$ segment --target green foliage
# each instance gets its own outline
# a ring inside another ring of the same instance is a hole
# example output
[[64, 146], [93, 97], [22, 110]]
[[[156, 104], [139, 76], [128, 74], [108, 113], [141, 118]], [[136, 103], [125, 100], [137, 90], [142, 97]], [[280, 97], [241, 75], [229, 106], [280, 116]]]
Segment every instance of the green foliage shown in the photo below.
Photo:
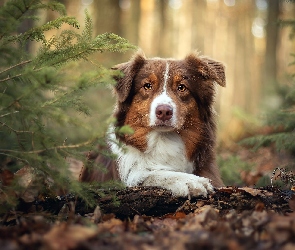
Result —
[[121, 127], [115, 132], [120, 135], [124, 135], [124, 134], [126, 135], [130, 135], [134, 133], [133, 129], [129, 126], [127, 125]]
[[[91, 114], [91, 110], [82, 97], [89, 89], [105, 84], [113, 83], [113, 77], [116, 72], [107, 69], [88, 60], [89, 56], [96, 52], [122, 52], [135, 48], [128, 41], [114, 34], [106, 33], [93, 37], [92, 32], [93, 28], [90, 16], [86, 11], [85, 28], [81, 33], [77, 32], [80, 26], [75, 18], [67, 16], [63, 5], [55, 1], [27, 0], [10, 0], [0, 8], [0, 136], [0, 163], [1, 171], [8, 166], [7, 162], [14, 163], [9, 167], [10, 171], [14, 172], [26, 166], [30, 166], [36, 176], [43, 176], [34, 180], [41, 183], [49, 179], [53, 180], [55, 189], [67, 190], [76, 194], [91, 203], [91, 197], [88, 193], [89, 185], [74, 181], [70, 176], [67, 163], [64, 159], [71, 157], [78, 159], [84, 159], [80, 152], [89, 150], [98, 142], [103, 135], [99, 128], [92, 129], [93, 133], [88, 141], [75, 144], [68, 144], [68, 138], [72, 136], [72, 128], [77, 126], [83, 129], [90, 129], [83, 119]], [[30, 27], [23, 33], [18, 32], [19, 28], [26, 19], [39, 20], [40, 10], [59, 12], [63, 16], [39, 26]], [[26, 47], [32, 40], [40, 44], [38, 52], [34, 55], [26, 50]], [[69, 24], [69, 29], [61, 30], [59, 34], [48, 38], [44, 32], [51, 30], [58, 29], [65, 24]], [[96, 69], [81, 73], [79, 72], [80, 61], [86, 62]], [[13, 187], [6, 187], [0, 181], [0, 199], [9, 193]], [[80, 114], [73, 116], [74, 111]]]
[[241, 172], [244, 171], [248, 171], [251, 169], [252, 165], [242, 160], [237, 156], [235, 155], [230, 155], [232, 156], [224, 157], [218, 156], [217, 159], [217, 164], [219, 167], [222, 179], [225, 185], [236, 186], [241, 186], [244, 184], [242, 179], [241, 178]]
[[286, 150], [295, 155], [295, 90], [295, 84], [292, 85], [294, 86], [282, 88], [280, 92], [284, 97], [281, 107], [277, 110], [267, 115], [266, 120], [266, 125], [272, 127], [273, 132], [269, 134], [265, 135], [258, 135], [253, 137], [247, 138], [241, 141], [242, 144], [247, 145], [253, 146], [253, 149], [256, 150], [263, 146], [269, 146], [273, 144], [275, 145], [277, 151]]

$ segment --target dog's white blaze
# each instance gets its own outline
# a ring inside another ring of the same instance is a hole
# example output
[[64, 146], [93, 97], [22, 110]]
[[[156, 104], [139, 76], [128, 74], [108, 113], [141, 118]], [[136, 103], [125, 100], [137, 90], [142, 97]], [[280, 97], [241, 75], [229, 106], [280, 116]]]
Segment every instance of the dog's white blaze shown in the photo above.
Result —
[[155, 112], [158, 105], [165, 104], [172, 106], [173, 110], [173, 114], [170, 125], [172, 126], [176, 126], [177, 120], [175, 115], [177, 111], [177, 109], [176, 105], [170, 96], [168, 95], [167, 90], [167, 85], [169, 78], [169, 64], [170, 63], [166, 62], [166, 67], [164, 75], [163, 84], [162, 90], [158, 96], [152, 101], [150, 109], [150, 126], [152, 126], [156, 125], [157, 118], [156, 116], [156, 112]]
[[164, 79], [163, 92], [166, 92], [167, 90], [167, 83], [169, 76], [169, 64], [170, 63], [166, 62], [166, 67], [164, 75]]

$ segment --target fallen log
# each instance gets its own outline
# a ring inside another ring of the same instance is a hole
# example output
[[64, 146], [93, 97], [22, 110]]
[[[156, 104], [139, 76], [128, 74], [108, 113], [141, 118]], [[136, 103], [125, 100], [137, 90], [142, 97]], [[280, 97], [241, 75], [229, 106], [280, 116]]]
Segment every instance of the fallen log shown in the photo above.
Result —
[[231, 187], [227, 187], [216, 189], [214, 193], [210, 194], [206, 197], [199, 196], [195, 197], [176, 197], [172, 195], [170, 191], [156, 187], [133, 187], [120, 190], [105, 190], [103, 195], [96, 195], [97, 204], [95, 206], [89, 206], [82, 199], [78, 199], [73, 195], [60, 196], [55, 198], [49, 198], [42, 201], [36, 201], [30, 204], [21, 204], [18, 209], [27, 208], [34, 205], [34, 210], [40, 211], [41, 210], [48, 211], [57, 215], [64, 206], [68, 206], [70, 210], [74, 207], [75, 212], [82, 215], [93, 212], [95, 207], [98, 205], [104, 214], [112, 213], [117, 217], [122, 219], [127, 218], [131, 218], [136, 215], [159, 216], [180, 211], [188, 213], [193, 211], [201, 206], [208, 205], [219, 210], [221, 214], [233, 209], [239, 212], [247, 210], [261, 210], [265, 209], [274, 211], [281, 214], [293, 212], [289, 205], [289, 201], [294, 199], [295, 192], [291, 190], [281, 190], [277, 188], [269, 187], [259, 189], [246, 187], [242, 188]]

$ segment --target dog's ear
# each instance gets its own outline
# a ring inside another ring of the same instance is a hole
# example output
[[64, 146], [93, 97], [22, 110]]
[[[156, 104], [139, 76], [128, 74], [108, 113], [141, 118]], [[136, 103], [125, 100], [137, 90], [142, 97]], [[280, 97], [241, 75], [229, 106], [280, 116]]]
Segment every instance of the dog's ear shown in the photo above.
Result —
[[226, 86], [225, 69], [224, 65], [220, 62], [211, 59], [206, 57], [200, 57], [199, 58], [197, 54], [189, 54], [185, 59], [190, 66], [195, 68], [205, 79], [211, 79], [217, 83], [221, 86], [224, 87]]
[[210, 70], [209, 71], [209, 77], [212, 77], [220, 86], [225, 87], [226, 85], [225, 68], [225, 67], [222, 63], [211, 59], [206, 57], [201, 57], [200, 59], [208, 65]]
[[143, 52], [140, 49], [131, 59], [131, 60], [125, 63], [122, 63], [112, 67], [111, 69], [118, 70], [120, 70], [123, 74], [123, 76], [115, 77], [115, 79], [117, 82], [115, 86], [115, 89], [118, 97], [118, 101], [120, 102], [124, 102], [127, 98], [131, 90], [133, 80], [136, 75], [145, 62], [146, 58]]

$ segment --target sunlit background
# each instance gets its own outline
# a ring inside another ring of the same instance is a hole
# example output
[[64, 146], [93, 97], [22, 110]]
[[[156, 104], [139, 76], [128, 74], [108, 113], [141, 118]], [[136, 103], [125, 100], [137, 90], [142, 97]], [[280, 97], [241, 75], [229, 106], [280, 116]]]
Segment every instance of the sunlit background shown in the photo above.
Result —
[[[227, 88], [219, 88], [216, 100], [216, 109], [218, 113], [219, 140], [228, 143], [233, 140], [238, 140], [254, 129], [262, 122], [265, 112], [278, 106], [281, 100], [276, 93], [277, 87], [289, 83], [290, 79], [289, 75], [295, 69], [288, 64], [292, 61], [290, 54], [295, 52], [295, 42], [289, 38], [291, 28], [280, 25], [280, 20], [288, 20], [295, 17], [295, 4], [287, 0], [274, 1], [260, 0], [95, 0], [64, 0], [67, 9], [68, 15], [76, 17], [83, 26], [85, 8], [91, 14], [94, 24], [94, 36], [106, 32], [112, 32], [125, 38], [143, 50], [148, 57], [160, 56], [180, 59], [192, 51], [197, 50], [202, 54], [223, 62], [226, 66]], [[93, 105], [98, 105], [98, 112], [106, 111], [107, 115], [99, 116], [104, 120], [112, 111], [113, 100], [110, 90], [106, 90], [103, 94], [97, 93], [88, 97]], [[103, 65], [108, 67], [128, 60], [135, 51], [131, 51], [125, 54], [106, 54], [98, 55], [98, 61]], [[52, 18], [52, 13], [48, 13], [45, 21]]]

